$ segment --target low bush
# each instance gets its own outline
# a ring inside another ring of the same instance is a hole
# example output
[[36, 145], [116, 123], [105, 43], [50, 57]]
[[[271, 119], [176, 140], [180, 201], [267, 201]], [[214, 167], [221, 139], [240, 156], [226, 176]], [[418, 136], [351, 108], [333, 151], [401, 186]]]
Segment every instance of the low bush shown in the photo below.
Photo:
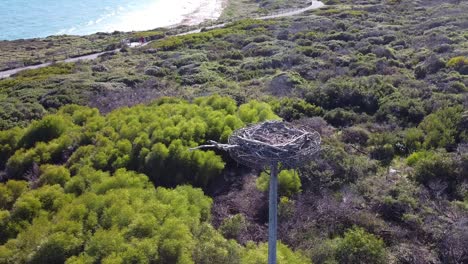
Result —
[[224, 219], [219, 228], [219, 230], [223, 235], [225, 237], [228, 239], [238, 239], [239, 235], [247, 228], [247, 223], [244, 215], [240, 214], [237, 214], [233, 216], [225, 219]]
[[[300, 192], [301, 190], [301, 182], [300, 178], [298, 174], [295, 170], [283, 170], [279, 172], [278, 177], [279, 195], [289, 197]], [[270, 179], [270, 175], [264, 172], [259, 175], [260, 176], [256, 181], [257, 188], [262, 191], [267, 192], [269, 189]]]
[[38, 142], [47, 142], [53, 139], [57, 138], [67, 131], [69, 128], [73, 126], [71, 122], [63, 117], [59, 116], [51, 115], [43, 118], [42, 120], [33, 122], [28, 128], [18, 144], [26, 148], [30, 148], [34, 146]]
[[354, 228], [345, 232], [344, 237], [337, 240], [336, 254], [336, 258], [339, 263], [351, 263], [349, 264], [367, 263], [372, 264], [387, 263], [387, 254], [383, 240], [368, 233], [363, 228]]
[[457, 56], [459, 57], [454, 57], [449, 60], [446, 65], [447, 65], [447, 67], [451, 68], [457, 71], [462, 74], [467, 75], [468, 75], [468, 57], [462, 56]]

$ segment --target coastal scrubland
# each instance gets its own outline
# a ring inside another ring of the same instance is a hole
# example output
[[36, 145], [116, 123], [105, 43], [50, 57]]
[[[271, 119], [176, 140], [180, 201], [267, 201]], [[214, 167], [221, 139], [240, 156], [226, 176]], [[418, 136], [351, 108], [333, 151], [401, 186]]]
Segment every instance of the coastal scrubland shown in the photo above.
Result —
[[[159, 40], [139, 49], [123, 48], [90, 61], [74, 63], [57, 63], [45, 68], [21, 72], [11, 78], [0, 80], [0, 178], [0, 263], [200, 263], [266, 263], [268, 174], [239, 166], [226, 153], [188, 149], [211, 140], [225, 142], [234, 129], [265, 120], [280, 119], [318, 131], [322, 137], [322, 150], [315, 160], [296, 170], [283, 170], [280, 174], [279, 233], [279, 263], [464, 263], [468, 262], [468, 22], [468, 3], [454, 0], [380, 1], [327, 0], [326, 7], [292, 17], [267, 20], [242, 19], [220, 28], [177, 37], [167, 30], [106, 35], [101, 47], [119, 48], [118, 36], [153, 37]], [[249, 1], [248, 12], [238, 9], [240, 2], [234, 0], [230, 15], [265, 12], [257, 1]], [[288, 7], [287, 1], [277, 1], [271, 6], [265, 1], [263, 8], [274, 10]], [[82, 43], [86, 37], [68, 37], [71, 43]]]

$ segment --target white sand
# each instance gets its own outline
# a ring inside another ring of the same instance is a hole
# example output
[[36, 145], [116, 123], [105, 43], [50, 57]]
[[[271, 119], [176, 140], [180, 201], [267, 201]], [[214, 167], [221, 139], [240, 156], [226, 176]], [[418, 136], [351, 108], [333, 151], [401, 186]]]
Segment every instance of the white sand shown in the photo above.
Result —
[[117, 30], [120, 31], [137, 31], [148, 30], [160, 27], [165, 27], [183, 24], [184, 25], [195, 25], [207, 20], [216, 20], [221, 15], [223, 8], [223, 0], [172, 0], [168, 1], [157, 1], [152, 5], [143, 10], [133, 12], [122, 15], [120, 22], [109, 26], [105, 31], [110, 32]]
[[225, 4], [227, 4], [227, 0], [200, 0], [201, 4], [199, 6], [195, 11], [190, 14], [186, 15], [182, 21], [178, 24], [187, 25], [196, 25], [201, 23], [207, 20], [214, 20], [218, 19], [221, 15]]

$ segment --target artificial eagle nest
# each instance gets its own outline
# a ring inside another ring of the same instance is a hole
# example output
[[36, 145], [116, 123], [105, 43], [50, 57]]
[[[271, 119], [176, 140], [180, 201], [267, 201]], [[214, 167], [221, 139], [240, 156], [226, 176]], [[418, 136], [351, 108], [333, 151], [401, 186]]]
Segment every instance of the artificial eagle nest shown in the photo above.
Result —
[[285, 122], [275, 121], [268, 121], [263, 123], [252, 125], [235, 131], [228, 139], [228, 144], [220, 144], [213, 141], [209, 141], [214, 145], [206, 145], [200, 146], [194, 149], [210, 147], [215, 147], [229, 151], [231, 157], [240, 163], [252, 168], [262, 169], [273, 164], [281, 163], [283, 167], [288, 167], [290, 168], [297, 167], [312, 159], [314, 154], [320, 150], [321, 137], [317, 131], [308, 131], [294, 127], [288, 126]]

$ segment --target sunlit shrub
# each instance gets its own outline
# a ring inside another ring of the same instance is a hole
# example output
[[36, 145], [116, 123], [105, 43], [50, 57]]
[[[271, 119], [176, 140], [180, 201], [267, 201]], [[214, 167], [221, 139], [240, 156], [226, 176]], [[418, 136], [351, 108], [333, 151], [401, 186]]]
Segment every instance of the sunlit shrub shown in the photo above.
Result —
[[[300, 178], [298, 174], [295, 170], [283, 170], [279, 172], [278, 176], [279, 194], [282, 196], [291, 196], [301, 191], [301, 182]], [[256, 183], [258, 189], [262, 191], [268, 191], [269, 188], [270, 178], [269, 174], [263, 172], [257, 180]]]
[[339, 263], [368, 263], [370, 264], [387, 263], [386, 252], [384, 244], [382, 239], [378, 238], [371, 234], [367, 233], [364, 229], [360, 228], [354, 228], [349, 230], [345, 233], [343, 238], [339, 239], [337, 243], [336, 253], [336, 257]]

